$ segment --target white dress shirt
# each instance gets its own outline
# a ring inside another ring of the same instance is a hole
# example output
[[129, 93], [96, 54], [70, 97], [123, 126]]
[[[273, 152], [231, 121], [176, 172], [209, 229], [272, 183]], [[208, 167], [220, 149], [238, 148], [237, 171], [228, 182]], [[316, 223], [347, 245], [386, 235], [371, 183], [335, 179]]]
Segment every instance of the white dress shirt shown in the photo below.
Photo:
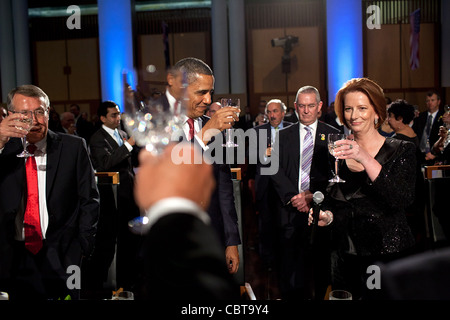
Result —
[[209, 215], [194, 202], [188, 199], [180, 197], [168, 197], [157, 202], [151, 207], [145, 210], [148, 220], [145, 227], [149, 228], [161, 218], [168, 215], [175, 213], [181, 213], [190, 214], [195, 216], [201, 220], [206, 224], [210, 224], [210, 219]]
[[[114, 133], [117, 129], [112, 129], [108, 127], [103, 124], [102, 127], [115, 141], [117, 141], [115, 136]], [[123, 141], [127, 148], [129, 152], [131, 152], [133, 148], [133, 146], [130, 146], [132, 145], [127, 142], [129, 141], [124, 140]], [[119, 135], [120, 137], [120, 134]]]
[[[34, 157], [36, 162], [37, 168], [38, 187], [39, 193], [39, 206], [40, 220], [41, 230], [44, 240], [46, 237], [46, 233], [48, 226], [49, 219], [47, 206], [46, 199], [46, 175], [47, 153], [46, 151], [47, 143], [46, 139], [43, 139], [35, 144], [37, 148]], [[24, 231], [24, 215], [26, 207], [26, 201], [24, 201], [24, 205], [22, 215], [18, 214], [15, 221], [16, 231], [15, 239], [21, 241], [25, 240]], [[23, 198], [26, 199], [26, 195], [24, 194]], [[24, 161], [28, 160], [24, 157]]]

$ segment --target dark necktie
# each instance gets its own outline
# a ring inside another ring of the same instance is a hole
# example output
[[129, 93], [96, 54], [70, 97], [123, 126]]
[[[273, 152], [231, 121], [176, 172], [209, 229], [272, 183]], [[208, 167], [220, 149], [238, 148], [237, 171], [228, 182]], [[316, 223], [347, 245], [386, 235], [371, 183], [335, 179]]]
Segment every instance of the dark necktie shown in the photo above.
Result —
[[189, 134], [188, 141], [191, 141], [193, 139], [194, 135], [194, 120], [190, 118], [187, 121], [187, 122], [189, 126]]
[[431, 129], [432, 119], [432, 115], [429, 115], [427, 120], [426, 129], [427, 138], [429, 138]]
[[180, 113], [180, 102], [177, 100], [174, 105], [174, 114], [177, 115]]
[[301, 183], [301, 190], [304, 191], [309, 190], [310, 184], [310, 170], [312, 161], [313, 151], [313, 142], [311, 128], [306, 125], [305, 130], [307, 131], [303, 141], [302, 158], [301, 170], [302, 174]]
[[[40, 222], [39, 205], [39, 196], [36, 161], [34, 156], [27, 157], [25, 168], [26, 166], [27, 192], [27, 202], [24, 217], [25, 246], [28, 250], [34, 254], [37, 254], [42, 247], [42, 234]], [[36, 150], [36, 145], [30, 144], [27, 148], [29, 152], [33, 154]]]

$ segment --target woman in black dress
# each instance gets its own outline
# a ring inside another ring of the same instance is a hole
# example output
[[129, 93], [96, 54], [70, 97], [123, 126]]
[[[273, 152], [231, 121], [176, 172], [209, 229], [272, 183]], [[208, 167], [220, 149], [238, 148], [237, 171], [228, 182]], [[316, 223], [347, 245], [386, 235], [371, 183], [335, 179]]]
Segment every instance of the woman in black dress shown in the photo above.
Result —
[[336, 143], [335, 153], [341, 160], [339, 175], [347, 182], [343, 183], [331, 183], [328, 187], [329, 194], [323, 205], [319, 218], [319, 226], [329, 225], [332, 233], [332, 288], [349, 290], [355, 299], [360, 299], [367, 291], [367, 278], [372, 274], [367, 267], [381, 262], [386, 262], [406, 254], [414, 246], [414, 239], [406, 218], [405, 209], [413, 202], [416, 176], [416, 149], [413, 143], [397, 139], [384, 137], [377, 130], [386, 118], [386, 105], [383, 91], [379, 85], [365, 77], [348, 81], [338, 92], [335, 101], [335, 109], [340, 120], [351, 130], [354, 140], [342, 140]]

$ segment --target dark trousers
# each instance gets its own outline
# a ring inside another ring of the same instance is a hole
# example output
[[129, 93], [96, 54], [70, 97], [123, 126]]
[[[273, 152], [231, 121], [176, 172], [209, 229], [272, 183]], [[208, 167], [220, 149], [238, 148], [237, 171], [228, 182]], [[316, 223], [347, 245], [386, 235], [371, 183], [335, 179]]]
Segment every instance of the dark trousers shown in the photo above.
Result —
[[70, 290], [67, 285], [67, 278], [70, 276], [57, 259], [50, 261], [49, 256], [52, 256], [44, 240], [43, 248], [35, 255], [34, 255], [26, 249], [23, 241], [16, 241], [14, 245], [13, 268], [6, 289], [11, 300], [50, 300], [65, 299], [67, 295], [71, 295], [71, 299], [79, 299], [79, 290], [76, 289]]

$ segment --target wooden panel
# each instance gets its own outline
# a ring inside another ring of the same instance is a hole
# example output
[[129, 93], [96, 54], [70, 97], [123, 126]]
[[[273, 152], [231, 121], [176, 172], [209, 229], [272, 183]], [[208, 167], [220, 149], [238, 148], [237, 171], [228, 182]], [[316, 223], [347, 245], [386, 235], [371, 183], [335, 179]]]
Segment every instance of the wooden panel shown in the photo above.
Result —
[[63, 74], [63, 69], [66, 64], [65, 53], [65, 44], [63, 40], [56, 41], [40, 41], [36, 42], [36, 55], [37, 85], [45, 91], [51, 100], [67, 100], [68, 96], [67, 77]]
[[366, 52], [367, 70], [367, 76], [378, 83], [382, 88], [401, 88], [401, 81], [400, 77], [401, 73], [400, 66], [400, 25], [384, 25], [379, 29], [367, 30], [366, 37], [367, 48]]
[[402, 42], [403, 46], [402, 51], [402, 66], [403, 72], [402, 83], [402, 87], [411, 88], [421, 88], [428, 87], [433, 88], [435, 85], [435, 51], [440, 47], [435, 44], [435, 37], [434, 24], [420, 24], [420, 45], [419, 49], [420, 59], [420, 67], [416, 70], [411, 70], [409, 66], [409, 60], [410, 56], [409, 49], [409, 25], [402, 25]]
[[256, 29], [251, 31], [252, 47], [253, 54], [249, 60], [253, 67], [254, 91], [256, 93], [281, 92], [296, 91], [303, 85], [312, 85], [320, 88], [321, 79], [320, 64], [320, 58], [322, 55], [319, 49], [319, 43], [320, 39], [318, 27], [305, 27], [301, 28], [290, 28], [286, 29], [286, 34], [299, 37], [299, 43], [293, 47], [290, 55], [291, 59], [291, 72], [286, 80], [286, 74], [282, 72], [282, 65], [283, 47], [272, 47], [271, 42], [272, 38], [279, 38], [285, 36], [285, 30], [281, 29]]
[[68, 63], [71, 68], [71, 73], [69, 77], [70, 99], [74, 100], [101, 99], [100, 90], [99, 61], [98, 42], [98, 38], [88, 38], [86, 39], [76, 39], [67, 41], [67, 47]]
[[[138, 64], [140, 81], [144, 81], [143, 93], [148, 95], [153, 87], [164, 91], [166, 79], [166, 70], [164, 52], [164, 48], [162, 34], [153, 34], [151, 35], [142, 35], [138, 37], [138, 55], [139, 59]], [[208, 45], [205, 40], [207, 33], [203, 32], [190, 32], [186, 33], [169, 34], [170, 63], [173, 64], [183, 58], [191, 56], [201, 59], [208, 63], [207, 55]], [[146, 68], [150, 65], [155, 66], [156, 70], [153, 72], [148, 72]]]
[[[145, 81], [161, 82], [165, 82], [166, 80], [165, 60], [164, 53], [163, 37], [162, 34], [154, 34], [152, 35], [142, 35], [138, 37], [138, 47], [139, 53], [138, 55], [139, 59], [138, 66], [141, 80], [142, 79]], [[145, 69], [150, 65], [156, 66], [156, 70], [153, 72], [149, 72]]]
[[173, 52], [173, 59], [172, 64], [183, 58], [188, 57], [195, 57], [204, 61], [208, 64], [207, 54], [206, 41], [206, 34], [203, 32], [191, 32], [189, 33], [178, 33], [172, 34], [173, 38], [173, 45], [171, 49]]

